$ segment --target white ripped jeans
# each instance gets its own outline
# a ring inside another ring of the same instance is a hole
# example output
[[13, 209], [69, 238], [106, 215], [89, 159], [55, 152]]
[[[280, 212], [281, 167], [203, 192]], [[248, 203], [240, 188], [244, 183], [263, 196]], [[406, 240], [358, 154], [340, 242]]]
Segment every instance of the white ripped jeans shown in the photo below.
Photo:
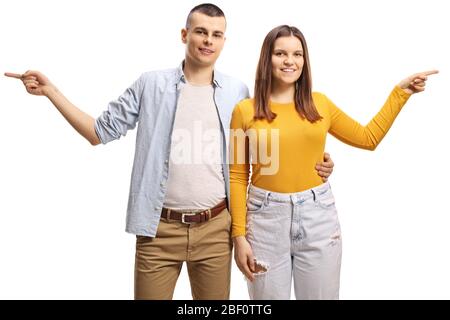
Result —
[[291, 287], [291, 281], [294, 280], [294, 288], [296, 299], [339, 299], [339, 292], [340, 272], [342, 248], [340, 227], [333, 194], [328, 182], [311, 189], [296, 193], [276, 193], [250, 185], [247, 203], [247, 233], [246, 237], [252, 248], [255, 259], [267, 268], [266, 272], [256, 274], [253, 282], [248, 281], [249, 294], [251, 299], [290, 299]]

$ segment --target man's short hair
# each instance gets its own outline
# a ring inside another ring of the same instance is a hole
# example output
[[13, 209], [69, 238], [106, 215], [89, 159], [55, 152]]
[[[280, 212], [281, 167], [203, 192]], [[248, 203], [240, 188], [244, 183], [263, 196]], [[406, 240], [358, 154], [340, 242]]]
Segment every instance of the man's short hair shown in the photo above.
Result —
[[225, 18], [224, 12], [217, 6], [213, 4], [209, 3], [204, 3], [199, 5], [198, 5], [193, 8], [188, 15], [186, 22], [186, 28], [187, 30], [190, 26], [190, 21], [193, 14], [193, 13], [198, 12], [206, 15], [210, 17], [223, 17]]

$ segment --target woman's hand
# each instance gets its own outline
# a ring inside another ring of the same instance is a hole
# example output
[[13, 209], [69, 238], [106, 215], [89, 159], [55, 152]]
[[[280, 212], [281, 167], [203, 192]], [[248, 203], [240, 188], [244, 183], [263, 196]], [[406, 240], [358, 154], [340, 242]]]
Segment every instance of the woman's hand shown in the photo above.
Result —
[[253, 272], [255, 272], [254, 259], [253, 253], [250, 245], [244, 236], [240, 236], [233, 238], [234, 246], [234, 257], [237, 265], [240, 270], [250, 281], [254, 280]]
[[427, 80], [429, 75], [437, 74], [440, 71], [436, 70], [430, 70], [432, 71], [427, 71], [419, 73], [417, 73], [406, 78], [397, 85], [407, 93], [412, 94], [421, 92], [425, 90], [425, 83]]

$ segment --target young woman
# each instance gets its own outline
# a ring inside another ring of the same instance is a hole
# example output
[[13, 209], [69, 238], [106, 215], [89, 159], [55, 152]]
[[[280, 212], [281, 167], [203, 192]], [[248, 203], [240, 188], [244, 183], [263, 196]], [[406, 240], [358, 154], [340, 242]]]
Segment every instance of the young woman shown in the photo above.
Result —
[[[392, 91], [384, 105], [368, 125], [362, 126], [339, 109], [323, 94], [313, 93], [307, 45], [304, 36], [297, 28], [284, 25], [271, 30], [264, 40], [256, 75], [255, 98], [243, 100], [234, 108], [231, 124], [232, 133], [231, 138], [232, 148], [230, 169], [232, 228], [236, 263], [248, 279], [250, 299], [289, 299], [293, 277], [296, 299], [338, 299], [341, 257], [341, 233], [334, 199], [329, 183], [323, 183], [314, 170], [314, 164], [322, 157], [328, 132], [343, 142], [355, 147], [374, 150], [388, 131], [397, 115], [411, 95], [423, 91], [427, 76], [438, 72], [432, 71], [415, 74], [401, 81]], [[247, 188], [251, 162], [252, 166], [251, 185]], [[240, 132], [244, 132], [245, 143], [239, 142]], [[270, 164], [265, 155], [270, 154]]]

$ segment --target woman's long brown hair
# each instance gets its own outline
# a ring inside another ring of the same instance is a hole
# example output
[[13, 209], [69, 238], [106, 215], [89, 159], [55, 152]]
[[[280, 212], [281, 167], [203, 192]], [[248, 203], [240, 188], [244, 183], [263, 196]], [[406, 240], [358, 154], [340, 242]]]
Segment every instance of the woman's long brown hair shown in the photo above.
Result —
[[270, 31], [265, 38], [263, 43], [256, 73], [255, 88], [254, 92], [255, 114], [254, 119], [266, 119], [270, 122], [276, 118], [276, 114], [271, 111], [269, 103], [272, 85], [272, 56], [275, 40], [281, 37], [294, 36], [300, 40], [303, 48], [303, 53], [304, 63], [301, 76], [297, 81], [294, 100], [296, 109], [300, 116], [313, 123], [322, 118], [315, 107], [312, 97], [312, 85], [311, 72], [308, 51], [306, 41], [300, 30], [295, 27], [286, 25], [281, 25]]

